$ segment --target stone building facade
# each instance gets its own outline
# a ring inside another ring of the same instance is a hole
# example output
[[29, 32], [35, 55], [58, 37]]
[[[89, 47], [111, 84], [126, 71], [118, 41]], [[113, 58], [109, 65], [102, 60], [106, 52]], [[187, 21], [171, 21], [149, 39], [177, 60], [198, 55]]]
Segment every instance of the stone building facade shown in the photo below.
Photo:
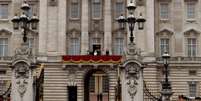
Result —
[[[42, 65], [41, 67], [36, 69], [34, 73], [35, 78], [42, 78], [43, 83], [42, 90], [42, 101], [68, 101], [69, 98], [74, 96], [69, 95], [70, 89], [75, 91], [70, 94], [76, 94], [77, 101], [95, 101], [97, 96], [102, 96], [103, 101], [115, 101], [116, 97], [116, 87], [118, 79], [118, 66], [114, 62], [100, 63], [96, 61], [91, 62], [87, 61], [81, 62], [83, 57], [97, 50], [101, 56], [105, 56], [107, 51], [112, 59], [116, 56], [124, 56], [125, 51], [128, 47], [130, 34], [129, 29], [123, 31], [119, 29], [116, 18], [122, 14], [127, 16], [126, 5], [131, 0], [27, 0], [31, 7], [32, 8], [29, 13], [31, 15], [35, 14], [39, 16], [40, 21], [37, 29], [32, 30], [28, 35], [29, 41], [29, 46], [32, 50], [37, 62]], [[145, 101], [151, 96], [159, 98], [161, 89], [161, 82], [164, 78], [163, 73], [163, 68], [161, 54], [167, 49], [171, 56], [170, 73], [169, 72], [172, 88], [174, 93], [172, 99], [173, 101], [177, 100], [179, 95], [189, 96], [191, 97], [200, 96], [200, 78], [201, 74], [200, 63], [200, 41], [200, 33], [199, 29], [200, 23], [200, 10], [201, 0], [136, 0], [137, 9], [135, 15], [139, 16], [140, 12], [146, 19], [145, 27], [142, 31], [135, 28], [134, 34], [137, 47], [140, 48], [143, 58], [142, 62], [144, 67], [143, 75], [144, 79], [144, 89], [149, 91], [144, 94]], [[0, 53], [1, 57], [0, 64], [0, 83], [8, 88], [10, 83], [12, 69], [7, 65], [11, 62], [16, 50], [22, 42], [21, 30], [14, 30], [11, 20], [15, 14], [20, 15], [20, 7], [23, 1], [24, 0], [0, 0]], [[64, 59], [65, 56], [79, 56], [79, 62], [74, 61], [70, 62]], [[103, 95], [98, 95], [98, 92], [104, 92]], [[95, 88], [99, 85], [102, 88]], [[7, 91], [3, 89], [3, 93]], [[146, 93], [150, 94], [148, 97]], [[38, 96], [35, 92], [35, 96]], [[42, 75], [42, 77], [37, 75]]]

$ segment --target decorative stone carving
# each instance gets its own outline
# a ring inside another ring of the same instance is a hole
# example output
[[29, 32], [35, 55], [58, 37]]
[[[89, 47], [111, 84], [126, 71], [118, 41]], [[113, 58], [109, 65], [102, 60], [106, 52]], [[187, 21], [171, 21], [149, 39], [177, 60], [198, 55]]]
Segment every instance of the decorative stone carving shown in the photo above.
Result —
[[76, 84], [76, 68], [78, 67], [69, 67], [68, 70], [69, 71], [68, 75], [69, 73], [68, 78], [68, 82], [70, 86], [75, 86]]
[[16, 82], [18, 85], [18, 91], [20, 95], [21, 99], [22, 99], [27, 89], [26, 85], [28, 84], [25, 79], [21, 79]]
[[28, 78], [29, 74], [28, 75], [29, 70], [29, 66], [25, 63], [17, 63], [15, 66], [16, 70], [15, 71], [15, 76], [17, 79], [20, 78]]
[[134, 96], [135, 96], [137, 92], [137, 87], [138, 83], [137, 79], [138, 81], [140, 74], [139, 70], [140, 72], [140, 66], [138, 64], [134, 63], [131, 63], [127, 65], [126, 68], [126, 76], [128, 81], [127, 82], [128, 88], [128, 92], [131, 97], [132, 100], [134, 100]]
[[29, 65], [28, 65], [24, 62], [19, 62], [14, 65], [15, 68], [14, 69], [17, 87], [17, 90], [20, 96], [21, 100], [22, 101], [23, 101], [24, 94], [25, 94], [27, 90], [27, 86], [28, 84], [27, 80], [29, 77]]
[[136, 44], [134, 43], [130, 43], [129, 46], [127, 53], [128, 55], [132, 55], [141, 56], [141, 52], [142, 52], [140, 48], [137, 48]]
[[32, 52], [30, 48], [29, 48], [27, 43], [23, 43], [20, 47], [15, 50], [15, 59], [26, 58], [28, 58], [32, 56]]

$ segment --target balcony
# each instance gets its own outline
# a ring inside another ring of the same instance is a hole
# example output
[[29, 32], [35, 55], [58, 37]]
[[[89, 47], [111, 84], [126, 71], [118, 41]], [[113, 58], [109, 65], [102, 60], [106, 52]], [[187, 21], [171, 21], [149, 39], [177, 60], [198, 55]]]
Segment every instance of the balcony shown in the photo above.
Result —
[[[201, 57], [171, 57], [170, 60], [171, 63], [200, 63], [201, 59]], [[161, 62], [163, 61], [162, 57], [158, 57], [157, 56], [156, 61], [160, 63]]]
[[66, 56], [62, 56], [63, 63], [67, 63], [78, 64], [118, 64], [122, 62], [121, 59], [122, 61], [122, 56], [116, 55], [96, 55], [98, 56], [90, 55], [64, 55]]

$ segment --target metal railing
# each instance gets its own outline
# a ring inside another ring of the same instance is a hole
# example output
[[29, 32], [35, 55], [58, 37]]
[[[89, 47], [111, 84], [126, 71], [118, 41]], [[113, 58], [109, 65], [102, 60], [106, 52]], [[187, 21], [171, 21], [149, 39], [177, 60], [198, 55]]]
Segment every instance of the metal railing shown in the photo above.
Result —
[[144, 80], [144, 101], [161, 101], [160, 97], [154, 96], [149, 90], [146, 85], [146, 82]]
[[[201, 61], [201, 57], [172, 57], [171, 56], [170, 61]], [[162, 57], [157, 57], [156, 60], [159, 61], [163, 61]]]

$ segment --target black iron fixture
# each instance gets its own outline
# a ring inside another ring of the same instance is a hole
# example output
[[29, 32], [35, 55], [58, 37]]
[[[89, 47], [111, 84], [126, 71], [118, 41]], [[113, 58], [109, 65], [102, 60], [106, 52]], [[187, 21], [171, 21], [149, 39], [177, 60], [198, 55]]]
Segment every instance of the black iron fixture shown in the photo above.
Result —
[[21, 7], [21, 8], [23, 11], [21, 15], [19, 16], [18, 17], [16, 13], [12, 20], [13, 24], [13, 28], [15, 29], [19, 29], [20, 26], [23, 31], [23, 42], [26, 43], [27, 39], [27, 31], [31, 30], [30, 29], [30, 28], [35, 29], [37, 29], [37, 27], [39, 20], [37, 16], [35, 15], [37, 14], [33, 14], [33, 16], [29, 16], [29, 13], [28, 15], [30, 8], [29, 4], [25, 1], [24, 1]]
[[123, 29], [121, 30], [125, 29], [126, 22], [127, 23], [128, 23], [130, 34], [130, 42], [133, 43], [134, 41], [134, 37], [133, 33], [136, 21], [138, 24], [138, 29], [140, 30], [144, 29], [144, 23], [146, 20], [142, 17], [142, 13], [138, 14], [141, 16], [137, 17], [139, 18], [135, 17], [134, 12], [136, 8], [136, 7], [135, 3], [131, 0], [128, 4], [127, 8], [128, 12], [129, 13], [127, 18], [123, 16], [123, 14], [117, 18], [117, 20], [119, 24], [120, 29]]
[[166, 52], [162, 55], [164, 67], [165, 79], [166, 80], [162, 82], [162, 88], [161, 95], [162, 101], [170, 101], [170, 98], [173, 93], [172, 90], [171, 85], [168, 78], [169, 72], [168, 68], [169, 64], [170, 54], [169, 56], [168, 52]]

